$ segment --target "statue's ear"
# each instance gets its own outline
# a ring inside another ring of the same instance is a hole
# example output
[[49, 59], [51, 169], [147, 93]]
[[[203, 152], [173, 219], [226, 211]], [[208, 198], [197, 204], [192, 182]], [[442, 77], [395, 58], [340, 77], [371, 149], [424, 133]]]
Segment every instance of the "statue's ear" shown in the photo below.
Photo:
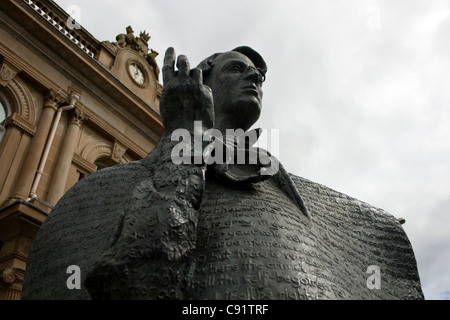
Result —
[[215, 53], [202, 61], [198, 64], [197, 68], [199, 68], [202, 70], [202, 74], [204, 79], [211, 73], [214, 63], [215, 59], [222, 53]]

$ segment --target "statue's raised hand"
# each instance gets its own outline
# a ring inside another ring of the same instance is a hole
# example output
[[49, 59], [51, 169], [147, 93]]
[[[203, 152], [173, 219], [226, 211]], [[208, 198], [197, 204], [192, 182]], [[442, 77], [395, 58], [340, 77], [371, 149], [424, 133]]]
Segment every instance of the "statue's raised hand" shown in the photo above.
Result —
[[210, 88], [203, 84], [202, 70], [196, 68], [191, 70], [189, 62], [186, 56], [182, 55], [178, 56], [177, 63], [177, 71], [174, 69], [176, 56], [173, 48], [168, 48], [165, 54], [163, 69], [162, 69], [164, 85], [160, 102], [160, 109], [162, 120], [167, 132], [172, 132], [177, 129], [186, 129], [194, 133], [194, 121], [202, 121], [203, 130], [209, 129], [214, 127], [214, 108], [212, 92]]

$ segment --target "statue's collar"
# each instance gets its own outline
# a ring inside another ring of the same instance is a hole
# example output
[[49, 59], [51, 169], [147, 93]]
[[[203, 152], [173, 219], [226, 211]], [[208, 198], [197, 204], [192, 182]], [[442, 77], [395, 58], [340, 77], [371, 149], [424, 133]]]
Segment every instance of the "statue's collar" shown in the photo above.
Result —
[[[203, 152], [203, 159], [207, 166], [207, 171], [220, 180], [232, 183], [258, 183], [270, 179], [295, 203], [306, 217], [310, 218], [310, 215], [296, 186], [288, 173], [277, 159], [264, 149], [253, 147], [260, 136], [262, 131], [261, 129], [254, 129], [245, 133], [245, 135], [235, 138], [225, 136], [221, 138], [215, 137], [214, 141], [208, 143]], [[170, 135], [164, 134], [155, 148], [146, 158], [141, 161], [142, 165], [151, 170], [157, 170], [162, 163], [168, 163], [171, 161], [172, 149], [177, 142], [171, 140]], [[212, 158], [218, 155], [212, 152], [220, 149], [225, 152], [234, 156], [227, 161], [220, 161], [214, 162]], [[243, 138], [247, 139], [248, 135], [253, 139], [241, 141]], [[238, 157], [245, 155], [244, 161]], [[253, 159], [253, 161], [246, 162], [246, 160]]]
[[[261, 148], [254, 147], [248, 143], [249, 139], [244, 138], [248, 136], [257, 137], [251, 142], [255, 143], [262, 133], [262, 129], [254, 129], [245, 133], [245, 136], [241, 136], [236, 139], [226, 139], [219, 141], [230, 154], [234, 156], [233, 161], [229, 161], [222, 164], [212, 164], [207, 167], [218, 179], [233, 183], [258, 183], [270, 179], [296, 204], [304, 215], [310, 219], [310, 214], [297, 188], [291, 178], [289, 174], [284, 168], [276, 157], [272, 156], [269, 152]], [[205, 157], [211, 156], [206, 148]], [[247, 161], [242, 161], [239, 157], [243, 157], [244, 154]], [[249, 159], [253, 159], [253, 161], [248, 161]], [[244, 139], [243, 141], [238, 139]]]
[[[248, 131], [244, 135], [224, 136], [222, 139], [217, 137], [205, 148], [204, 154], [204, 161], [209, 164], [208, 168], [214, 171], [218, 177], [231, 182], [248, 182], [255, 183], [269, 179], [278, 172], [278, 160], [269, 154], [266, 150], [252, 146], [257, 142], [263, 130], [258, 128]], [[221, 155], [217, 156], [217, 150], [221, 150]]]

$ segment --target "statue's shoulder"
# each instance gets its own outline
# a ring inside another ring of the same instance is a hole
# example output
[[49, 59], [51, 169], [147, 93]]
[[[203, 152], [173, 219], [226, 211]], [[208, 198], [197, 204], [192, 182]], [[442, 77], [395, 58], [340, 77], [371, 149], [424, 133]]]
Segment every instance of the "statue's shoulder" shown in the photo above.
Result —
[[123, 186], [125, 184], [133, 184], [131, 177], [139, 173], [141, 174], [146, 171], [149, 171], [146, 167], [142, 165], [142, 160], [137, 160], [139, 161], [135, 161], [123, 164], [119, 164], [111, 167], [105, 168], [90, 174], [77, 182], [71, 189], [69, 189], [62, 199], [68, 195], [79, 192], [81, 190], [85, 191], [86, 189], [97, 188], [98, 186], [102, 186], [106, 184], [111, 185], [119, 184]]
[[339, 252], [340, 259], [345, 262], [348, 268], [355, 268], [354, 275], [360, 272], [366, 273], [372, 267], [380, 268], [383, 281], [383, 292], [373, 290], [374, 297], [384, 298], [383, 294], [386, 293], [388, 297], [406, 299], [423, 299], [423, 294], [421, 288], [417, 265], [413, 249], [404, 228], [396, 217], [382, 209], [315, 182], [291, 174], [291, 178], [301, 194], [312, 218], [312, 230], [327, 248], [332, 252]]
[[141, 160], [125, 164], [121, 164], [100, 170], [85, 177], [66, 192], [43, 223], [36, 237], [32, 247], [27, 265], [27, 275], [23, 293], [24, 299], [88, 299], [89, 295], [84, 287], [80, 290], [67, 290], [66, 283], [66, 268], [71, 265], [78, 265], [84, 277], [97, 259], [111, 243], [112, 239], [120, 224], [133, 190], [143, 179], [148, 179], [151, 175], [150, 171], [143, 165]]
[[322, 214], [337, 213], [341, 215], [342, 219], [377, 219], [387, 223], [394, 223], [396, 226], [400, 224], [397, 219], [392, 214], [387, 212], [383, 209], [372, 205], [366, 202], [353, 197], [316, 182], [291, 174], [289, 174], [294, 183], [304, 199], [305, 199], [306, 205], [311, 210], [320, 215]]
[[[126, 208], [133, 190], [143, 179], [147, 179], [151, 176], [151, 172], [143, 165], [141, 160], [132, 162], [117, 165], [97, 171], [85, 177], [68, 190], [58, 202], [43, 224], [40, 233], [42, 233], [49, 228], [55, 228], [74, 219], [85, 222], [85, 225], [92, 225], [92, 221], [99, 221], [100, 218], [104, 226], [115, 222]], [[74, 225], [69, 228], [75, 228]]]
[[[147, 178], [150, 174], [149, 169], [142, 164], [142, 159], [124, 164], [120, 164], [100, 170], [90, 174], [77, 182], [77, 183], [68, 190], [58, 202], [52, 212], [53, 213], [57, 213], [67, 206], [68, 204], [77, 205], [75, 204], [86, 205], [86, 199], [89, 204], [94, 200], [93, 204], [97, 204], [100, 199], [113, 197], [113, 198], [131, 189], [136, 186], [136, 181], [137, 177]], [[84, 199], [81, 203], [80, 198]]]

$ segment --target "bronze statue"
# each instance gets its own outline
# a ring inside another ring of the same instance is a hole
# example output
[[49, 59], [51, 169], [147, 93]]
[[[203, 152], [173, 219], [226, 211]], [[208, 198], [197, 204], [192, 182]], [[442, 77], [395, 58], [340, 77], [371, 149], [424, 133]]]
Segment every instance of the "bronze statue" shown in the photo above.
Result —
[[[261, 150], [253, 148], [246, 139], [259, 130], [249, 130], [258, 119], [262, 108], [262, 86], [267, 70], [266, 63], [258, 53], [249, 47], [242, 46], [228, 52], [213, 54], [191, 70], [187, 57], [181, 55], [176, 58], [173, 48], [166, 50], [163, 69], [164, 86], [160, 104], [161, 115], [166, 131], [158, 144], [145, 159], [99, 171], [83, 179], [64, 195], [42, 227], [33, 246], [25, 280], [24, 297], [28, 299], [68, 298], [75, 299], [273, 299], [277, 300], [328, 299], [423, 299], [414, 253], [406, 235], [399, 222], [386, 212], [314, 182], [289, 174], [271, 154], [252, 162], [232, 162], [227, 155], [242, 152], [247, 160], [253, 154], [262, 155]], [[79, 265], [83, 281], [82, 289], [68, 290], [65, 280], [66, 274], [60, 274], [70, 265]], [[195, 138], [212, 132], [224, 133], [222, 141], [217, 134], [210, 140], [200, 140], [200, 152], [195, 151]], [[173, 160], [181, 142], [183, 151], [194, 150], [181, 164]], [[226, 131], [239, 129], [247, 133], [227, 139]], [[179, 142], [177, 129], [193, 138]]]

